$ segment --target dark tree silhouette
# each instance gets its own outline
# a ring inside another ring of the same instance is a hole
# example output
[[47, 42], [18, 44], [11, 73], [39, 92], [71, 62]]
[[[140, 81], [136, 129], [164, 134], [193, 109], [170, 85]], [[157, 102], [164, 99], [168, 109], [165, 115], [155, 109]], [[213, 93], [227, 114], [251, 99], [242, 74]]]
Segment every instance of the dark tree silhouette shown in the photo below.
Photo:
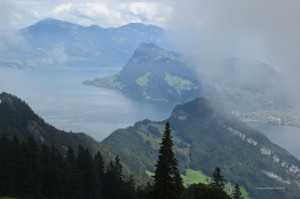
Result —
[[241, 193], [240, 188], [238, 184], [236, 184], [233, 192], [232, 198], [235, 199], [241, 199], [242, 194]]
[[211, 186], [204, 184], [201, 183], [197, 184], [193, 184], [186, 190], [184, 192], [181, 199], [231, 199], [231, 197], [223, 190], [217, 188], [217, 189]]
[[224, 178], [221, 174], [221, 169], [220, 167], [216, 167], [213, 173], [212, 174], [212, 179], [210, 183], [211, 186], [218, 189], [222, 189], [222, 191], [225, 187]]
[[100, 152], [96, 152], [98, 153], [94, 156], [94, 161], [95, 177], [95, 198], [98, 199], [103, 198], [103, 194], [102, 192], [104, 181], [104, 163], [102, 155], [101, 156]]
[[178, 163], [175, 157], [171, 132], [169, 122], [167, 122], [165, 128], [164, 132], [162, 136], [162, 140], [159, 151], [158, 160], [156, 164], [156, 168], [154, 177], [153, 194], [154, 198], [159, 199], [175, 199], [179, 198], [183, 190], [182, 180], [177, 167]]
[[78, 151], [77, 159], [77, 163], [80, 175], [81, 175], [81, 181], [83, 189], [84, 198], [94, 198], [95, 193], [95, 189], [94, 185], [95, 180], [94, 175], [95, 177], [94, 170], [93, 159], [88, 149], [83, 147], [84, 146], [79, 146]]

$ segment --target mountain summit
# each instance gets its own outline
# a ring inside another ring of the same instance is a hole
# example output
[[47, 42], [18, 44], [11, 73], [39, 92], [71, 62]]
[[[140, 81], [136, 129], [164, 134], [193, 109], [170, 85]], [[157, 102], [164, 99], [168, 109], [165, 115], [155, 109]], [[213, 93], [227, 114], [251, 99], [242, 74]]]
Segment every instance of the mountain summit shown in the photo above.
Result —
[[19, 34], [23, 41], [26, 45], [26, 49], [17, 49], [13, 48], [4, 53], [0, 54], [0, 63], [7, 65], [22, 67], [27, 66], [59, 65], [80, 66], [92, 66], [119, 67], [125, 64], [137, 46], [142, 42], [149, 42], [158, 44], [167, 48], [171, 48], [171, 42], [167, 37], [164, 30], [158, 26], [142, 24], [129, 24], [115, 28], [104, 28], [94, 25], [86, 27], [76, 24], [64, 21], [53, 19], [45, 19], [21, 30]]
[[200, 95], [201, 91], [201, 84], [197, 77], [189, 68], [184, 57], [177, 53], [169, 51], [152, 43], [141, 43], [136, 49], [133, 54], [119, 74], [109, 77], [84, 82], [84, 84], [121, 90], [123, 94], [138, 97], [155, 100], [163, 100], [173, 102], [181, 102], [189, 100]]

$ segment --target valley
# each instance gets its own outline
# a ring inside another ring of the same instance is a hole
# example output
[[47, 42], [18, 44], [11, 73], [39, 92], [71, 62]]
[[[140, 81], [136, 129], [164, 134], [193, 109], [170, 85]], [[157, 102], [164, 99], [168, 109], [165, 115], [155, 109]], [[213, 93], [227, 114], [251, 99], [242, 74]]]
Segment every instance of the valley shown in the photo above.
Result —
[[[22, 140], [33, 136], [39, 144], [55, 145], [62, 154], [66, 152], [68, 146], [76, 147], [83, 144], [94, 153], [98, 150], [104, 153], [104, 159], [107, 165], [116, 155], [120, 156], [126, 177], [132, 175], [137, 184], [152, 182], [151, 175], [154, 171], [162, 134], [165, 123], [170, 121], [174, 140], [174, 152], [179, 164], [178, 168], [185, 184], [196, 183], [205, 183], [215, 167], [220, 166], [229, 183], [226, 188], [230, 191], [236, 183], [240, 185], [245, 198], [262, 198], [266, 196], [276, 199], [289, 198], [298, 199], [300, 183], [300, 147], [298, 142], [300, 122], [298, 114], [293, 111], [293, 104], [287, 99], [285, 90], [280, 86], [283, 76], [269, 64], [253, 58], [231, 56], [222, 58], [200, 54], [198, 63], [191, 61], [186, 54], [179, 54], [164, 29], [157, 26], [133, 23], [114, 28], [103, 28], [99, 26], [83, 26], [69, 22], [51, 19], [46, 19], [18, 31], [27, 45], [27, 49], [20, 48], [0, 52], [0, 134], [9, 133], [9, 137], [16, 136]], [[280, 188], [269, 191], [267, 187]]]
[[90, 149], [94, 153], [99, 149], [107, 162], [115, 153], [121, 158], [126, 174], [131, 173], [139, 183], [144, 183], [150, 180], [145, 171], [153, 172], [163, 128], [167, 120], [171, 122], [174, 139], [174, 149], [176, 157], [179, 163], [178, 168], [185, 177], [186, 181], [192, 180], [190, 175], [191, 169], [197, 171], [195, 177], [202, 171], [205, 175], [209, 176], [214, 167], [218, 165], [222, 167], [227, 180], [231, 183], [238, 183], [245, 188], [251, 198], [263, 197], [266, 193], [255, 187], [282, 187], [278, 191], [267, 193], [274, 198], [297, 198], [298, 183], [300, 174], [300, 162], [285, 150], [269, 141], [262, 133], [244, 124], [234, 117], [219, 110], [216, 105], [203, 98], [198, 98], [192, 101], [175, 107], [170, 117], [166, 120], [157, 122], [146, 120], [141, 121], [125, 129], [117, 129], [102, 142], [97, 141], [83, 133], [69, 133], [58, 130], [46, 123], [42, 118], [38, 117], [26, 103], [20, 99], [7, 93], [1, 93], [0, 114], [0, 134], [7, 132], [10, 137], [17, 136], [22, 140], [32, 136], [41, 144], [53, 145], [64, 154], [68, 146], [75, 147], [82, 144]]

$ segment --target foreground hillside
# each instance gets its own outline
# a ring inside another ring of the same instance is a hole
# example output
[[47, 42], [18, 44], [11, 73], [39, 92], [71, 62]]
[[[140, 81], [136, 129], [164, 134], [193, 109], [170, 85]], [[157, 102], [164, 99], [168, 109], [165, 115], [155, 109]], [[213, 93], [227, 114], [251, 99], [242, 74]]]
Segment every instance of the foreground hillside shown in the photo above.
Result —
[[[1, 93], [0, 96], [0, 163], [0, 197], [5, 198], [9, 196], [21, 198], [91, 198], [122, 199], [153, 198], [152, 196], [159, 194], [164, 194], [165, 190], [151, 189], [156, 187], [155, 184], [137, 188], [132, 176], [128, 176], [125, 169], [117, 155], [112, 162], [111, 154], [104, 145], [93, 140], [84, 134], [76, 134], [60, 131], [49, 125], [36, 115], [24, 101], [12, 95], [5, 93]], [[216, 183], [219, 175], [214, 175], [210, 185], [199, 184], [194, 186], [206, 195], [208, 194], [213, 198], [217, 197], [229, 199], [231, 197], [224, 191], [223, 182]], [[175, 198], [181, 198], [181, 193], [184, 198], [191, 198], [191, 194], [197, 194], [193, 188], [184, 189], [180, 176], [178, 178], [178, 170], [177, 169], [176, 181], [180, 190]], [[177, 162], [172, 151], [173, 159], [172, 164], [177, 167]], [[162, 180], [165, 178], [161, 176], [156, 178]], [[169, 127], [168, 129], [169, 135], [172, 140]], [[160, 168], [165, 167], [162, 162]], [[90, 154], [91, 149], [95, 155]], [[109, 164], [105, 164], [109, 158]], [[173, 187], [172, 182], [168, 185]], [[95, 154], [95, 150], [101, 150], [99, 151]], [[168, 148], [173, 151], [172, 147]]]
[[[176, 106], [168, 120], [171, 124], [172, 129], [174, 133], [175, 149], [181, 172], [183, 173], [188, 169], [198, 170], [203, 171], [205, 175], [210, 175], [211, 171], [217, 166], [223, 168], [224, 174], [229, 182], [234, 183], [238, 183], [244, 187], [252, 198], [297, 198], [300, 191], [299, 185], [300, 179], [300, 162], [286, 151], [278, 146], [273, 144], [261, 133], [244, 124], [233, 116], [225, 114], [219, 108], [203, 98], [199, 98], [185, 104]], [[146, 120], [137, 123], [133, 126], [126, 129], [120, 129], [111, 134], [104, 142], [113, 152], [119, 154], [126, 164], [130, 165], [142, 179], [147, 171], [153, 171], [160, 139], [165, 121], [159, 122], [154, 122]]]
[[32, 110], [25, 102], [13, 95], [4, 92], [0, 94], [0, 134], [5, 134], [11, 138], [15, 136], [22, 141], [28, 140], [29, 136], [33, 136], [39, 144], [45, 144], [49, 146], [55, 146], [60, 152], [65, 153], [69, 146], [75, 149], [80, 145], [87, 147], [93, 154], [98, 151], [103, 152], [107, 158], [113, 156], [104, 145], [87, 135], [83, 133], [77, 133], [67, 132], [59, 130], [47, 123], [35, 113]]
[[[216, 166], [220, 166], [229, 183], [237, 183], [244, 187], [249, 194], [250, 198], [286, 198], [297, 199], [300, 192], [299, 186], [300, 178], [300, 162], [285, 150], [273, 144], [261, 133], [247, 126], [233, 116], [225, 114], [224, 110], [203, 98], [199, 98], [185, 104], [176, 106], [168, 120], [171, 125], [174, 138], [175, 153], [179, 163], [178, 167], [186, 182], [192, 182], [193, 178], [185, 179], [194, 171], [202, 177], [209, 176]], [[152, 179], [148, 175], [154, 171], [161, 137], [166, 121], [156, 122], [145, 120], [125, 129], [120, 129], [114, 132], [101, 143], [82, 133], [69, 133], [58, 130], [46, 123], [32, 111], [25, 102], [12, 95], [5, 93], [0, 93], [0, 134], [6, 134], [10, 137], [15, 136], [22, 141], [27, 140], [31, 135], [40, 145], [45, 144], [56, 148], [63, 154], [67, 152], [68, 145], [77, 150], [79, 145], [87, 147], [92, 154], [100, 150], [106, 163], [118, 154], [127, 173], [129, 169], [138, 183], [145, 183]]]

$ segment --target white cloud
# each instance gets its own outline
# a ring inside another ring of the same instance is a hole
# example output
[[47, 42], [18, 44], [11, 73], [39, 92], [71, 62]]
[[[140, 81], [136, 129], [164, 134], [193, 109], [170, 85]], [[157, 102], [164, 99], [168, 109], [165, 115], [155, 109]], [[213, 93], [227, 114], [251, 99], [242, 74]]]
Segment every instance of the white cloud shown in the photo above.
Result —
[[[45, 18], [54, 18], [72, 22], [87, 26], [88, 25], [95, 24], [103, 27], [118, 26], [130, 23], [140, 22], [145, 23], [151, 23], [159, 25], [164, 25], [171, 13], [171, 8], [165, 4], [159, 1], [145, 1], [99, 0], [87, 0], [89, 1], [80, 0], [68, 1], [62, 0], [1, 0], [0, 15], [0, 20], [2, 19], [8, 23], [5, 24], [1, 22], [0, 26], [4, 26], [9, 25], [18, 28], [22, 28]], [[9, 16], [9, 20], [4, 18], [4, 16]], [[11, 6], [7, 9], [8, 5]]]
[[299, 54], [300, 50], [300, 11], [300, 0], [242, 0], [188, 0], [189, 4], [185, 1], [169, 1], [176, 12], [172, 12], [170, 27], [174, 28], [174, 33], [181, 46], [185, 45], [190, 52], [212, 52], [226, 56], [241, 56], [259, 59], [268, 63], [281, 70], [285, 77], [286, 88], [292, 97], [297, 101], [300, 108], [300, 94], [299, 90], [300, 80], [300, 58]]
[[124, 3], [121, 5], [122, 9], [126, 12], [129, 12], [131, 15], [136, 16], [140, 18], [149, 23], [159, 24], [163, 25], [168, 21], [172, 11], [171, 7], [167, 6], [166, 4], [155, 2], [132, 2], [128, 3]]
[[32, 24], [46, 17], [51, 18], [55, 18], [85, 25], [96, 24], [103, 27], [124, 25], [128, 23], [137, 22], [150, 23], [168, 27], [173, 29], [181, 46], [186, 46], [195, 51], [216, 51], [221, 54], [253, 57], [267, 62], [283, 70], [286, 75], [288, 87], [294, 95], [298, 95], [298, 102], [300, 99], [298, 88], [293, 85], [299, 85], [300, 61], [300, 56], [298, 55], [300, 51], [300, 29], [299, 25], [300, 13], [300, 0], [242, 0], [188, 0], [184, 1], [164, 0], [133, 0], [75, 0], [71, 1], [61, 0], [0, 0], [0, 28], [7, 28], [8, 26], [16, 28], [21, 28]]

